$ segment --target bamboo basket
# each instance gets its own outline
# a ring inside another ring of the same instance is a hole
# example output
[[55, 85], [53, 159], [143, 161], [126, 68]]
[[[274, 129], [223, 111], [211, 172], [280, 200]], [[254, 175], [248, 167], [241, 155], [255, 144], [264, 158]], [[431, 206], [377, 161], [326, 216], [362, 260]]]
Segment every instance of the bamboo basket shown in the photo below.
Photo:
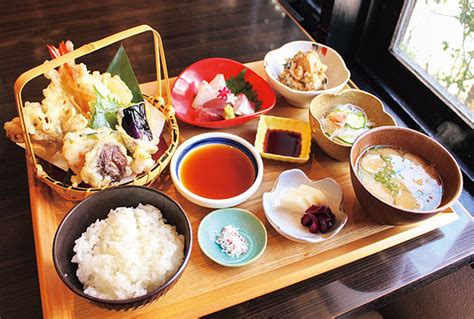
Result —
[[[157, 90], [158, 94], [155, 97], [145, 96], [145, 99], [159, 110], [165, 115], [166, 120], [162, 135], [166, 132], [170, 135], [167, 148], [156, 162], [152, 169], [148, 172], [141, 173], [132, 180], [117, 185], [148, 185], [158, 178], [160, 174], [170, 162], [171, 158], [177, 147], [179, 138], [179, 130], [174, 109], [171, 102], [170, 88], [165, 56], [161, 37], [159, 33], [148, 25], [141, 25], [112, 35], [97, 41], [85, 45], [75, 50], [57, 58], [44, 62], [43, 64], [21, 74], [16, 81], [14, 85], [14, 89], [17, 107], [23, 133], [25, 144], [27, 163], [32, 166], [35, 177], [43, 182], [65, 199], [75, 201], [81, 200], [92, 194], [108, 187], [118, 186], [116, 185], [101, 188], [83, 187], [76, 187], [64, 184], [62, 181], [58, 181], [47, 172], [38, 161], [29, 135], [26, 128], [23, 110], [22, 92], [24, 87], [33, 79], [67, 62], [86, 55], [110, 45], [121, 41], [125, 39], [146, 32], [152, 32], [154, 41]], [[164, 79], [161, 78], [161, 73], [163, 73]], [[163, 97], [163, 88], [166, 95]]]

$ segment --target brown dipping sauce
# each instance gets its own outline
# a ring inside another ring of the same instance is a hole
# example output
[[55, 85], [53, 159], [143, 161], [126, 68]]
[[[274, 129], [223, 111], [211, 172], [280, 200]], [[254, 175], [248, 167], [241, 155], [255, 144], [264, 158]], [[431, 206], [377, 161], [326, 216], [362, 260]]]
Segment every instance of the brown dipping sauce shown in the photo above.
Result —
[[301, 133], [284, 130], [270, 129], [266, 132], [264, 143], [264, 153], [270, 153], [285, 156], [295, 157], [299, 157], [301, 153], [302, 143], [301, 144], [302, 138]]
[[232, 146], [220, 144], [209, 144], [193, 150], [184, 158], [179, 170], [179, 176], [184, 186], [193, 193], [199, 196], [211, 199], [225, 199], [234, 197], [241, 194], [251, 187], [255, 180], [256, 174], [254, 166], [249, 157], [240, 150]]

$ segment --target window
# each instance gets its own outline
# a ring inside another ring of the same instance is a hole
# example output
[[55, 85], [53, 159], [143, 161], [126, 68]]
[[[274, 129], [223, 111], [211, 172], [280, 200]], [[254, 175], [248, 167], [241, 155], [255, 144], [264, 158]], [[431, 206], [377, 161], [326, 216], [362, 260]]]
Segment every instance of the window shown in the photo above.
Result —
[[[461, 197], [461, 201], [469, 207], [474, 204], [474, 159], [473, 99], [474, 86], [472, 59], [474, 59], [474, 0], [297, 0], [279, 0], [290, 12], [297, 11], [298, 20], [318, 42], [323, 42], [337, 50], [344, 58], [351, 71], [351, 77], [361, 89], [370, 91], [381, 97], [387, 107], [395, 113], [408, 126], [431, 136], [441, 142], [455, 157], [463, 172], [465, 193]], [[318, 19], [305, 18], [310, 15]], [[325, 31], [319, 33], [313, 30]]]
[[450, 107], [472, 128], [474, 127], [474, 76], [472, 71], [473, 67], [474, 51], [474, 2], [470, 0], [454, 0], [449, 1], [435, 0], [429, 0], [419, 1], [411, 0], [405, 3], [390, 50], [400, 62], [417, 75], [419, 79]]
[[[378, 0], [362, 1], [367, 7], [361, 5], [357, 24], [361, 31], [355, 37], [351, 66], [354, 74], [369, 84], [363, 89], [372, 89], [411, 127], [424, 132], [434, 137], [449, 149], [460, 165], [464, 173], [465, 186], [472, 192], [474, 188], [474, 131], [472, 127], [472, 61], [474, 57], [473, 34], [474, 17], [472, 0], [396, 0], [390, 1]], [[466, 75], [459, 82], [455, 75], [465, 73], [458, 70], [465, 70]], [[465, 10], [458, 9], [463, 5], [471, 6]], [[452, 70], [455, 80], [449, 76]], [[441, 31], [444, 27], [449, 31]]]

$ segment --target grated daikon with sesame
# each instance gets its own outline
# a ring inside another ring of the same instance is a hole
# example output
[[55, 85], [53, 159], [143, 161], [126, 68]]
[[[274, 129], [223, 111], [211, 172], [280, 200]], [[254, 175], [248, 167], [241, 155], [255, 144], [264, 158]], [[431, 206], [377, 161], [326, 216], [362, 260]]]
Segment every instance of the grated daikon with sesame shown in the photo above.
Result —
[[240, 256], [248, 251], [248, 243], [244, 237], [239, 233], [239, 228], [231, 225], [227, 225], [222, 228], [220, 235], [217, 238], [216, 243], [220, 245], [222, 251], [230, 257], [236, 258]]

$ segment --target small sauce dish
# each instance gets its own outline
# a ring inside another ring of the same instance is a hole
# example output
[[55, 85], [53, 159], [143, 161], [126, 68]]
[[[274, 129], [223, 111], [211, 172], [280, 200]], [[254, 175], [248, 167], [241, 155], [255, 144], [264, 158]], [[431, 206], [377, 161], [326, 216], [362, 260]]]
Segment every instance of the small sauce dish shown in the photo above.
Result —
[[249, 199], [257, 190], [262, 182], [263, 174], [263, 162], [257, 151], [249, 142], [238, 136], [227, 133], [214, 132], [201, 134], [191, 137], [178, 147], [171, 161], [170, 172], [173, 182], [178, 191], [188, 200], [200, 206], [211, 208], [223, 208], [235, 206]]
[[[210, 213], [202, 220], [198, 229], [198, 239], [199, 245], [204, 254], [218, 264], [229, 267], [238, 267], [247, 265], [260, 257], [263, 253], [267, 244], [267, 232], [262, 222], [253, 214], [247, 210], [236, 208], [229, 208], [216, 210]], [[248, 244], [248, 251], [237, 257], [231, 257], [227, 255], [216, 241], [222, 229], [227, 225], [231, 225], [235, 227]]]
[[255, 147], [262, 157], [270, 159], [296, 163], [303, 163], [309, 160], [311, 149], [311, 129], [308, 122], [280, 117], [268, 116], [261, 116], [259, 121], [255, 143]]

